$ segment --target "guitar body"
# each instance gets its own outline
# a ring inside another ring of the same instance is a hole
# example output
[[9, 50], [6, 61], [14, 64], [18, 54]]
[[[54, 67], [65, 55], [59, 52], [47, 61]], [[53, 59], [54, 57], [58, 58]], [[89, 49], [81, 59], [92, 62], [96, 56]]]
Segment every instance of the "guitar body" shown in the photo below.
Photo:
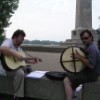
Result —
[[[22, 66], [26, 66], [26, 64], [24, 60], [22, 61], [17, 61], [14, 57], [10, 56], [5, 56], [2, 52], [1, 55], [1, 62], [3, 66], [3, 68], [7, 71], [11, 71], [16, 69]], [[19, 54], [23, 56], [24, 58], [25, 56], [26, 55], [22, 52], [16, 52]]]

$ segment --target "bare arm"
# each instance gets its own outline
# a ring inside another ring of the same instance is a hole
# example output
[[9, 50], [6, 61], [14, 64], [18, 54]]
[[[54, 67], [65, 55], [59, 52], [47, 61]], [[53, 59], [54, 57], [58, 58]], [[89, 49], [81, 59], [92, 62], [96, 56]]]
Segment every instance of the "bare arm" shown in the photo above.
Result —
[[34, 57], [30, 59], [25, 58], [28, 60], [24, 60], [27, 62], [25, 63], [35, 64], [39, 62], [43, 62], [41, 61], [43, 60], [37, 57]]
[[6, 55], [7, 56], [11, 56], [16, 58], [16, 60], [25, 60], [26, 63], [35, 64], [39, 62], [40, 62], [39, 58], [36, 57], [29, 59], [28, 60], [26, 56], [26, 58], [21, 55], [17, 53], [13, 50], [5, 46], [1, 46], [3, 47], [0, 47], [0, 51]]
[[10, 56], [14, 57], [18, 60], [23, 60], [23, 57], [15, 52], [15, 51], [5, 46], [1, 46], [3, 47], [0, 47], [0, 51], [6, 55], [6, 56]]
[[88, 59], [87, 58], [82, 56], [76, 51], [74, 54], [75, 58], [79, 59], [81, 61], [88, 67], [92, 69], [93, 67], [94, 66], [90, 64]]

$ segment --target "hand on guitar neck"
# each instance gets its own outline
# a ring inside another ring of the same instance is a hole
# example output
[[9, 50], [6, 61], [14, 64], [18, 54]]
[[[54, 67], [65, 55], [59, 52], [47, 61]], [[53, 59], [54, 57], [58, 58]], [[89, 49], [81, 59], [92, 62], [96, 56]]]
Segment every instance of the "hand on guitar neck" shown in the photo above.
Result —
[[29, 57], [25, 57], [27, 56], [23, 53], [25, 52], [17, 52], [17, 56], [15, 57], [13, 57], [13, 58], [15, 62], [20, 61], [25, 61], [27, 63], [34, 64], [39, 62], [43, 62], [41, 61], [43, 60], [37, 57], [31, 57], [33, 56]]

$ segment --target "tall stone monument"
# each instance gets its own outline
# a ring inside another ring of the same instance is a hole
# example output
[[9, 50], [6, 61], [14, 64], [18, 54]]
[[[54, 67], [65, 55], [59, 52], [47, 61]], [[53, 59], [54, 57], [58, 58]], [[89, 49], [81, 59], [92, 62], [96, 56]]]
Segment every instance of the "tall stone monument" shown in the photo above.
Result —
[[66, 45], [69, 45], [67, 46], [72, 45], [80, 45], [81, 40], [80, 39], [80, 32], [86, 29], [90, 30], [92, 32], [95, 42], [98, 38], [97, 33], [95, 31], [92, 27], [92, 0], [76, 0], [76, 17], [75, 24], [75, 28], [76, 29], [72, 30], [71, 38], [73, 39], [67, 40], [66, 41]]
[[77, 0], [76, 3], [76, 21], [75, 25], [76, 23], [75, 27], [76, 29], [81, 27], [82, 28], [92, 28], [92, 4], [91, 0]]
[[79, 37], [80, 32], [85, 29], [93, 30], [92, 27], [92, 1], [90, 0], [76, 0], [76, 17], [75, 24], [75, 28], [72, 32], [72, 39], [78, 39]]
[[76, 0], [76, 15], [75, 28], [72, 32], [72, 39], [79, 39], [80, 32], [85, 29], [87, 29], [91, 31], [93, 35], [95, 40], [99, 39], [98, 38], [98, 34], [97, 36], [96, 32], [92, 27], [92, 0]]

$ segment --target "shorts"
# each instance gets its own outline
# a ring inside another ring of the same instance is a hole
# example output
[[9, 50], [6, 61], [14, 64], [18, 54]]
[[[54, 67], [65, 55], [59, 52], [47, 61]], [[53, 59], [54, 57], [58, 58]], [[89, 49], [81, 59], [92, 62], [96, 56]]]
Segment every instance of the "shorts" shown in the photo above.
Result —
[[89, 73], [85, 72], [87, 73], [83, 72], [79, 72], [81, 73], [72, 74], [74, 75], [69, 75], [68, 77], [72, 85], [72, 88], [75, 89], [81, 84], [85, 84], [84, 83], [96, 81], [98, 77], [97, 74], [96, 74], [92, 72], [87, 72]]

